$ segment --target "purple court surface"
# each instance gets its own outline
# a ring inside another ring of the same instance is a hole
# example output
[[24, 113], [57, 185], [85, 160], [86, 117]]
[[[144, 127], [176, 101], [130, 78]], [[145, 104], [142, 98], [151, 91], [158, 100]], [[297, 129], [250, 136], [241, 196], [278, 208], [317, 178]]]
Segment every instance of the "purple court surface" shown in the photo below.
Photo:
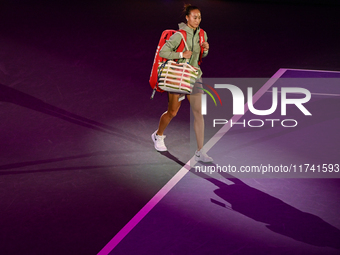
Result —
[[[282, 88], [297, 87], [310, 91], [311, 99], [302, 105], [313, 114], [307, 117], [296, 105], [287, 105], [287, 116], [282, 116], [279, 110], [270, 115], [271, 119], [293, 119], [298, 122], [296, 127], [271, 126], [266, 122], [263, 127], [252, 127], [247, 124], [257, 125], [269, 117], [252, 115], [246, 104], [244, 115], [232, 115], [233, 102], [223, 98], [223, 118], [248, 125], [211, 127], [211, 114], [206, 116], [206, 148], [214, 159], [214, 164], [196, 164], [192, 159], [190, 117], [189, 103], [184, 101], [178, 114], [166, 130], [168, 153], [155, 152], [150, 136], [157, 128], [159, 117], [167, 108], [167, 95], [159, 93], [150, 101], [151, 90], [148, 81], [159, 36], [164, 29], [175, 28], [185, 18], [181, 14], [183, 1], [76, 1], [2, 0], [0, 4], [0, 126], [1, 134], [0, 157], [0, 254], [16, 255], [169, 254], [231, 254], [235, 255], [314, 254], [340, 254], [340, 174], [336, 170], [340, 160], [339, 112], [340, 106], [340, 40], [339, 5], [333, 1], [191, 1], [202, 9], [202, 27], [207, 33], [211, 51], [202, 64], [203, 76], [211, 86], [218, 80], [243, 79], [255, 81], [253, 101], [255, 109], [269, 109], [275, 86], [281, 98]], [[261, 167], [262, 173], [216, 172], [211, 171], [227, 165]], [[264, 173], [262, 167], [282, 165], [297, 171]], [[317, 170], [306, 169], [306, 163]], [[300, 100], [302, 95], [289, 95]], [[209, 109], [222, 109], [208, 104]]]

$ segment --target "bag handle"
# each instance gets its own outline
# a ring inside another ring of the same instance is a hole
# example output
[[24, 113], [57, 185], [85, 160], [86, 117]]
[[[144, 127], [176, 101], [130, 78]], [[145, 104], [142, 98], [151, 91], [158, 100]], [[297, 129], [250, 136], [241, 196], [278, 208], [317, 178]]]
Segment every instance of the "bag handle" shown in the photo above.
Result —
[[186, 49], [189, 50], [189, 48], [183, 35], [181, 32], [177, 32], [175, 33], [179, 33], [181, 36], [184, 42], [185, 46]]
[[[184, 42], [186, 50], [189, 50], [189, 48], [183, 35], [181, 32], [177, 32], [175, 33], [179, 33], [181, 36]], [[189, 60], [191, 59], [186, 59], [186, 62], [189, 63]]]

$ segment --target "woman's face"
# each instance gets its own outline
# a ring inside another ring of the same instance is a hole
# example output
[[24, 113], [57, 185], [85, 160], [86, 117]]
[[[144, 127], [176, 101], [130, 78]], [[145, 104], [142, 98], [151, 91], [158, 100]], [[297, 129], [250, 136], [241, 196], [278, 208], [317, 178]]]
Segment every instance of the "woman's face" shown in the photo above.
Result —
[[197, 9], [193, 10], [192, 10], [189, 15], [186, 16], [187, 22], [187, 24], [190, 28], [195, 29], [198, 27], [201, 21], [201, 14], [199, 10]]

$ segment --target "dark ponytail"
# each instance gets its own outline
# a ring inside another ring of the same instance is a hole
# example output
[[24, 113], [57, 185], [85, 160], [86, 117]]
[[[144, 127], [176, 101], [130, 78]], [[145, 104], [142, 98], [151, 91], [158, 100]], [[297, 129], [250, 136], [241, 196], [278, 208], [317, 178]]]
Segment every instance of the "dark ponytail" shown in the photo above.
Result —
[[184, 7], [183, 12], [185, 16], [189, 16], [191, 12], [191, 11], [195, 10], [199, 10], [201, 12], [199, 8], [196, 6], [194, 6], [190, 4], [185, 4]]

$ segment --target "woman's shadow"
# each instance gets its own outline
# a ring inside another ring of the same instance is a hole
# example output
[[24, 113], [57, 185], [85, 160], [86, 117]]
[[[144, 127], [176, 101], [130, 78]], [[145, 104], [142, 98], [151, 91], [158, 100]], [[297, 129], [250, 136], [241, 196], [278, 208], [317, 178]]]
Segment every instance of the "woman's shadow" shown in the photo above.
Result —
[[[265, 223], [267, 228], [275, 233], [283, 235], [308, 244], [323, 247], [330, 247], [340, 250], [340, 230], [329, 224], [319, 217], [315, 215], [301, 211], [291, 206], [279, 199], [249, 186], [240, 180], [227, 173], [220, 173], [223, 177], [234, 183], [229, 185], [204, 173], [195, 171], [195, 168], [191, 168], [190, 172], [212, 183], [218, 187], [214, 192], [219, 197], [231, 205], [232, 210], [240, 213], [256, 221]], [[162, 154], [171, 159], [184, 166], [186, 165], [168, 152]], [[226, 207], [223, 203], [211, 199], [211, 202]], [[216, 167], [215, 163], [210, 165]]]
[[[35, 97], [2, 84], [0, 82], [0, 102], [10, 103], [48, 115], [52, 116], [77, 125], [113, 136], [130, 142], [134, 144], [148, 143], [149, 139], [133, 134], [128, 131], [114, 127], [86, 118], [49, 104]], [[98, 155], [105, 155], [118, 152], [102, 151], [100, 152], [96, 152], [78, 155], [67, 156], [63, 157], [49, 159], [37, 160], [8, 164], [4, 165], [0, 165], [0, 175], [20, 173], [39, 172], [37, 171], [3, 171], [15, 168], [35, 165], [58, 162], [74, 159], [78, 159], [90, 157]], [[80, 167], [70, 167], [60, 168], [59, 170], [83, 169], [89, 166], [82, 166]], [[49, 171], [55, 171], [59, 169], [54, 169], [39, 170], [40, 172]], [[107, 167], [105, 166], [90, 166], [90, 168]], [[17, 118], [20, 121], [15, 115], [13, 118]]]
[[32, 96], [7, 86], [0, 84], [0, 101], [11, 103], [39, 112], [67, 121], [74, 124], [98, 131], [106, 133], [111, 135], [118, 136], [124, 139], [134, 143], [149, 142], [149, 140], [144, 139], [123, 130], [80, 116], [52, 105], [45, 102]]
[[234, 184], [229, 185], [219, 180], [210, 177], [205, 174], [195, 172], [192, 168], [191, 172], [209, 181], [219, 187], [213, 192], [218, 196], [230, 204], [233, 210], [257, 221], [265, 223], [267, 228], [275, 233], [283, 235], [308, 244], [323, 247], [331, 247], [336, 249], [340, 249], [340, 230], [331, 225], [315, 215], [301, 211], [291, 206], [279, 199], [247, 185], [243, 182], [227, 173], [221, 173], [222, 176], [230, 181], [234, 182]]

